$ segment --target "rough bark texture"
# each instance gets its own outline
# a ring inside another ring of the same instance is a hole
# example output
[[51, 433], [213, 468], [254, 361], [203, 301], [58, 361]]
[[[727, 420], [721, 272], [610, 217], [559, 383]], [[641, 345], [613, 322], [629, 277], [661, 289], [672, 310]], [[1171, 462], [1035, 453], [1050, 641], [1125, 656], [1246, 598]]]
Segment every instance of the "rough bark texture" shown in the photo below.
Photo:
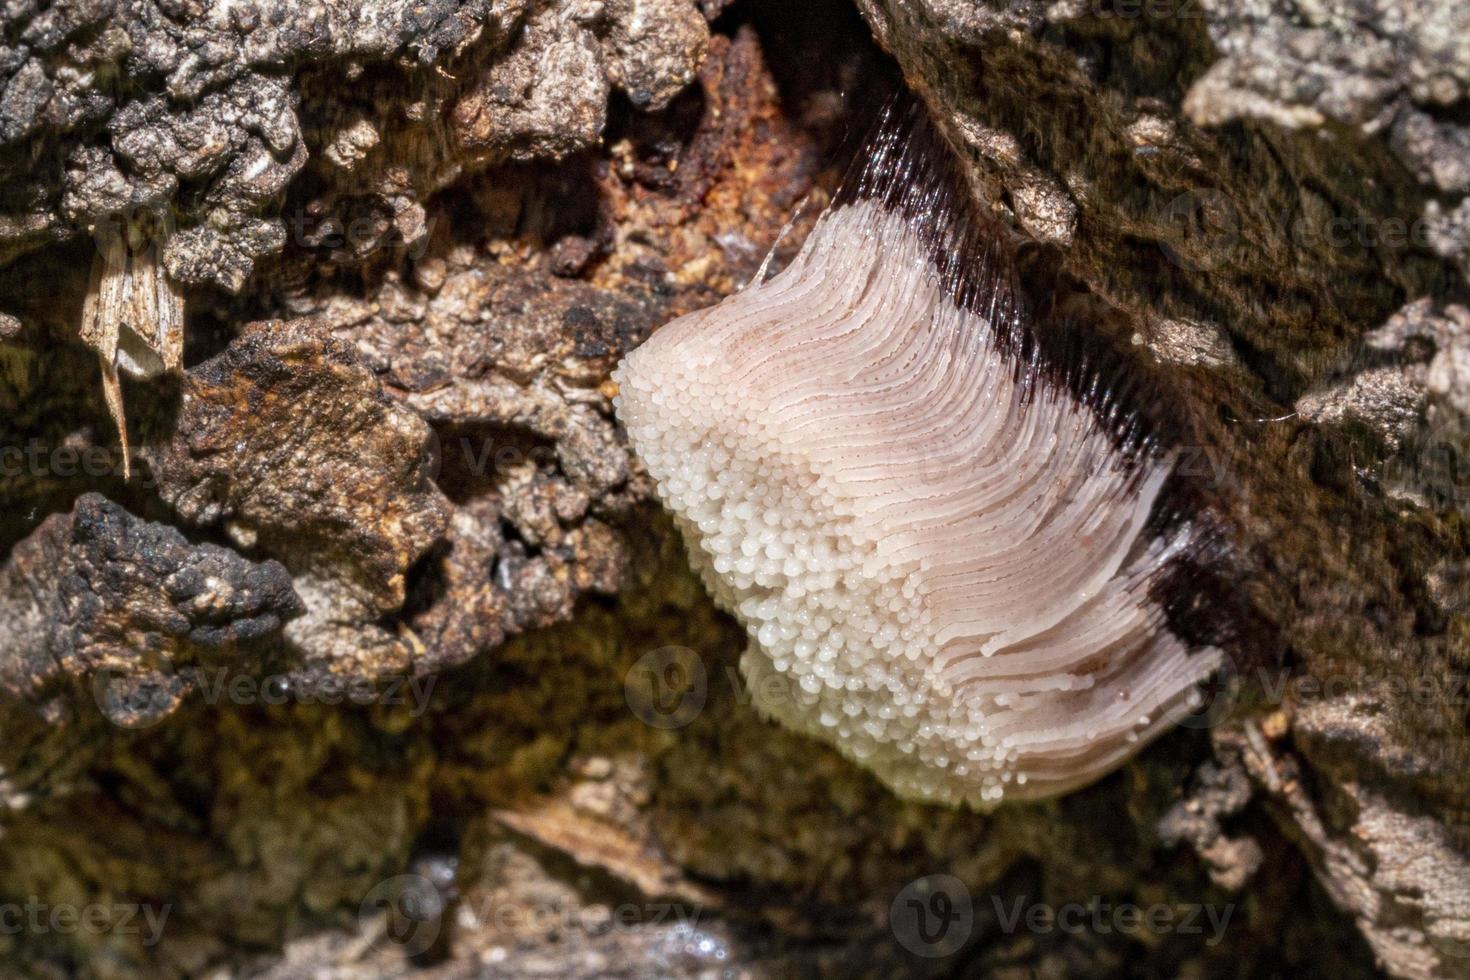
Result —
[[[755, 976], [1470, 975], [1470, 534], [1470, 425], [1470, 123], [1470, 8], [1428, 0], [1343, 4], [1182, 0], [981, 4], [960, 0], [531, 0], [211, 3], [91, 0], [0, 9], [0, 726], [0, 973], [12, 976]], [[762, 721], [734, 671], [743, 636], [702, 594], [610, 414], [610, 367], [661, 322], [718, 300], [754, 275], [768, 249], [788, 256], [836, 182], [841, 139], [900, 76], [926, 99], [986, 203], [1010, 230], [1025, 290], [1053, 333], [1082, 338], [1164, 417], [1180, 448], [1180, 494], [1226, 529], [1216, 588], [1237, 627], [1214, 705], [1103, 782], [1059, 801], [982, 816], [902, 803], [832, 752]], [[187, 302], [183, 375], [123, 383], [136, 459], [125, 478], [94, 355], [76, 333], [97, 253], [124, 229], [159, 261]], [[917, 914], [954, 915], [942, 940]]]

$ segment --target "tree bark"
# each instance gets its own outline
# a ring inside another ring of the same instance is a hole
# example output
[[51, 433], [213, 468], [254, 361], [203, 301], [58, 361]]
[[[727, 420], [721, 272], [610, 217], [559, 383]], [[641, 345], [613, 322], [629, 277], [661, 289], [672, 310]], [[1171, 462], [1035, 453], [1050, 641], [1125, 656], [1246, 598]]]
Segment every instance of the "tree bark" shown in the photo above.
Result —
[[[0, 16], [0, 973], [18, 976], [1470, 976], [1470, 10], [1412, 0], [1356, 8], [1209, 0], [138, 0], [13, 5]], [[977, 201], [999, 219], [1039, 329], [1079, 340], [1169, 417], [1182, 493], [1221, 529], [1209, 614], [1227, 619], [1229, 668], [1197, 722], [1169, 733], [1105, 781], [992, 815], [904, 803], [829, 749], [763, 721], [737, 670], [743, 631], [713, 608], [612, 416], [609, 372], [647, 334], [789, 258], [840, 180], [844, 145], [901, 83], [927, 103]], [[110, 345], [80, 330], [89, 293], [114, 272], [183, 297], [183, 367], [128, 369], [171, 342], [111, 308]], [[130, 454], [103, 389], [117, 370]]]

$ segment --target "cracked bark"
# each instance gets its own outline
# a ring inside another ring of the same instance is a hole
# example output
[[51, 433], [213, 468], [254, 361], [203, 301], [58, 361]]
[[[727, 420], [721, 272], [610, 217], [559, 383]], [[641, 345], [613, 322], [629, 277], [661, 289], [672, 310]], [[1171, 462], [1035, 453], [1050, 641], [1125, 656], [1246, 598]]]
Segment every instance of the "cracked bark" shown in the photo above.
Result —
[[[1467, 331], [1469, 14], [1430, 0], [1386, 0], [1351, 10], [1292, 4], [1018, 2], [619, 0], [212, 4], [122, 0], [6, 7], [0, 55], [0, 545], [0, 902], [169, 908], [158, 942], [127, 928], [0, 931], [5, 970], [21, 976], [441, 976], [1232, 974], [1470, 976], [1469, 540]], [[789, 256], [836, 182], [841, 138], [899, 75], [925, 98], [967, 167], [975, 195], [1012, 231], [1029, 297], [1152, 385], [1184, 434], [1180, 479], [1232, 529], [1224, 587], [1252, 622], [1213, 726], [1178, 730], [1104, 782], [1055, 803], [978, 816], [900, 803], [829, 751], [760, 722], [733, 670], [743, 638], [701, 593], [610, 415], [607, 371], [658, 324], [724, 296], [752, 277], [769, 247]], [[183, 374], [122, 382], [137, 459], [126, 479], [94, 355], [77, 333], [96, 255], [109, 234], [163, 226], [158, 257], [186, 306]], [[914, 956], [892, 911], [912, 881], [942, 872], [968, 890], [974, 921], [948, 957]], [[1230, 912], [1225, 929], [1038, 929], [1009, 924], [1013, 908], [1087, 903]], [[672, 646], [693, 651], [703, 672], [703, 707], [678, 728], [653, 724], [636, 688], [644, 656]]]

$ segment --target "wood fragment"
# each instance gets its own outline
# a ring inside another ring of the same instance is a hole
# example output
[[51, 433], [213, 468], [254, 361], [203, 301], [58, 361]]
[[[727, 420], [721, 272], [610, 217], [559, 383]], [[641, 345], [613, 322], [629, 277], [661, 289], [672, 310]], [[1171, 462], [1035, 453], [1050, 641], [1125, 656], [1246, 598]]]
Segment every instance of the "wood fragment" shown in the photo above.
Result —
[[82, 313], [79, 337], [99, 355], [104, 398], [117, 428], [122, 452], [124, 480], [130, 478], [130, 449], [119, 371], [144, 380], [181, 370], [183, 350], [183, 297], [157, 262], [163, 236], [150, 234], [146, 224], [127, 223], [121, 227], [99, 227], [95, 235], [99, 247]]

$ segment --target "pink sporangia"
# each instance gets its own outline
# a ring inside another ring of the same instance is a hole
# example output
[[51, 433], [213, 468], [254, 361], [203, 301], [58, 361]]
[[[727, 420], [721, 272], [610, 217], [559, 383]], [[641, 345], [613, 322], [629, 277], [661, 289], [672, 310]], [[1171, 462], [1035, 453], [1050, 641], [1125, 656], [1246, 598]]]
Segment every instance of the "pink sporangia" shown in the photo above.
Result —
[[1212, 648], [1193, 650], [1170, 629], [1153, 585], [1191, 541], [1186, 530], [1157, 535], [1148, 523], [1169, 472], [1165, 454], [1118, 437], [1117, 414], [1038, 361], [987, 240], [942, 157], [942, 145], [918, 110], [894, 110], [865, 155], [864, 163], [785, 269], [712, 307], [671, 321], [619, 365], [617, 413], [683, 534], [694, 564], [715, 599], [743, 622], [751, 638], [740, 667], [752, 688], [784, 681], [791, 694], [767, 705], [781, 723], [831, 743], [905, 797], [982, 806], [1067, 792], [1109, 772], [1189, 709], [1221, 656]]

